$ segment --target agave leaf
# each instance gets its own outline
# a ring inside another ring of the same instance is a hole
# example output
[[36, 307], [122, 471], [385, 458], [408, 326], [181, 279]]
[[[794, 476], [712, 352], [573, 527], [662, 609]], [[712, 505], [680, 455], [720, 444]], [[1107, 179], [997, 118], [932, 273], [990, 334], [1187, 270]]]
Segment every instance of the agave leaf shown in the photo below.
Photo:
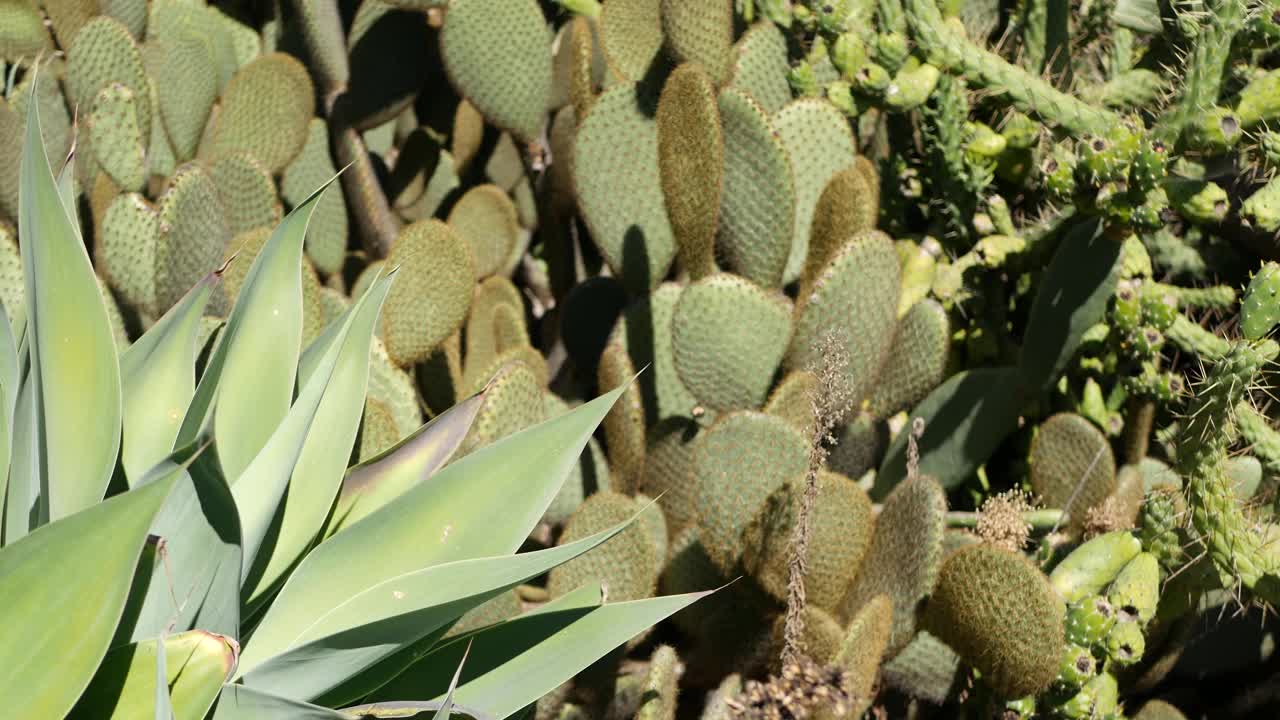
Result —
[[454, 695], [457, 704], [494, 717], [507, 717], [542, 697], [621, 644], [713, 591], [610, 604], [599, 604], [599, 594], [592, 601], [577, 593], [571, 602], [554, 601], [539, 609], [457, 640], [433, 652], [377, 693], [380, 698], [404, 694], [444, 693], [442, 683], [450, 667], [454, 667], [467, 642], [471, 643], [470, 658]]
[[139, 479], [145, 471], [171, 454], [184, 415], [195, 393], [195, 367], [200, 320], [219, 275], [213, 272], [195, 286], [140, 338], [119, 356], [123, 395], [123, 427], [122, 462], [127, 480]]
[[320, 617], [292, 637], [279, 633], [266, 617], [246, 650], [238, 676], [249, 686], [276, 689], [294, 697], [316, 698], [360, 671], [436, 632], [442, 635], [450, 623], [469, 610], [602, 544], [633, 523], [635, 517], [610, 529], [575, 542], [544, 550], [516, 555], [463, 560], [430, 567], [395, 577], [365, 590]]
[[[156, 639], [151, 639], [114, 648], [107, 654], [92, 681], [70, 715], [69, 720], [108, 718], [130, 720], [149, 716], [177, 720], [200, 720], [204, 718], [236, 662], [238, 647], [232, 639], [201, 630], [196, 630]], [[172, 714], [163, 714], [167, 705]]]
[[148, 528], [182, 468], [166, 463], [148, 484], [42, 527], [0, 551], [0, 607], [5, 607], [6, 632], [0, 634], [0, 694], [7, 707], [20, 708], [27, 717], [64, 718], [90, 681], [107, 650], [124, 607], [133, 574], [147, 536]]
[[470, 649], [470, 642], [467, 646], [452, 678], [447, 692], [440, 707], [433, 716], [433, 720], [447, 720], [452, 714], [453, 704], [453, 697]]
[[253, 261], [222, 333], [220, 342], [208, 362], [178, 436], [177, 445], [189, 444], [212, 425], [225, 475], [233, 486], [266, 444], [289, 411], [300, 352], [302, 328], [302, 250], [307, 224], [324, 190], [333, 182], [332, 178], [285, 217]]
[[20, 539], [39, 524], [41, 491], [35, 464], [38, 457], [35, 406], [35, 391], [30, 371], [29, 353], [24, 352], [19, 356], [22, 361], [17, 399], [11, 431], [12, 436], [5, 504], [4, 531], [4, 541], [7, 546]]
[[[241, 519], [243, 583], [247, 577], [285, 495], [290, 478], [303, 454], [308, 437], [319, 418], [323, 402], [346, 389], [332, 382], [340, 365], [349, 368], [353, 362], [367, 365], [369, 336], [393, 277], [389, 275], [375, 282], [358, 302], [346, 311], [340, 336], [331, 344], [283, 421], [241, 476], [241, 482], [232, 482], [231, 488]], [[304, 545], [319, 531], [324, 515], [315, 519], [311, 533], [305, 540], [288, 546], [300, 553]], [[321, 512], [326, 514], [336, 488], [336, 481]], [[337, 409], [351, 399], [342, 397]], [[293, 561], [290, 557], [281, 572]]]
[[330, 513], [355, 441], [367, 390], [370, 348], [381, 308], [391, 284], [391, 275], [372, 283], [361, 299], [339, 321], [335, 321], [304, 355], [299, 372], [304, 397], [314, 383], [323, 379], [324, 389], [295, 463], [271, 546], [262, 550], [259, 560], [259, 571], [246, 580], [247, 596], [251, 605], [273, 590], [317, 537]]
[[[199, 628], [235, 639], [239, 637], [241, 558], [239, 519], [231, 492], [221, 474], [215, 454], [206, 450], [193, 460], [185, 475], [180, 478], [151, 525], [151, 534], [163, 539], [167, 561], [152, 568], [144, 595], [129, 635], [131, 642], [152, 638], [169, 628], [185, 631]], [[187, 457], [192, 450], [184, 448], [176, 456]], [[175, 597], [180, 607], [174, 607]]]
[[484, 401], [486, 395], [482, 393], [458, 403], [422, 426], [394, 446], [367, 461], [348, 470], [343, 480], [333, 512], [322, 535], [326, 538], [349, 527], [429, 478], [452, 457], [464, 439]]
[[28, 322], [31, 335], [33, 403], [36, 412], [35, 441], [38, 461], [34, 464], [41, 492], [42, 520], [62, 518], [100, 502], [113, 473], [120, 444], [121, 416], [121, 384], [115, 345], [105, 305], [82, 239], [60, 196], [41, 140], [38, 101], [31, 97], [21, 167], [19, 222]]
[[225, 684], [222, 688], [211, 720], [352, 720], [352, 716], [312, 704], [276, 695], [266, 691], [235, 684]]
[[74, 168], [74, 146], [64, 161], [56, 181], [59, 198], [77, 236], [82, 238], [81, 226], [78, 211], [77, 195], [75, 191]]
[[428, 481], [409, 490], [396, 500], [321, 543], [301, 561], [265, 614], [241, 663], [245, 670], [288, 647], [310, 624], [369, 588], [402, 575], [449, 562], [514, 553], [536, 525], [581, 454], [590, 437], [625, 385], [554, 419], [509, 436], [441, 469]]

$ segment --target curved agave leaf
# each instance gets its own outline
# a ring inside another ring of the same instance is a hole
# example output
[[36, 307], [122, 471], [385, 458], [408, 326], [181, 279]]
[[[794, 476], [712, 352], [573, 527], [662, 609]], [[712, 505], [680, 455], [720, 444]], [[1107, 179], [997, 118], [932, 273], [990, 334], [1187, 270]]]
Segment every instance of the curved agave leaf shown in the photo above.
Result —
[[349, 470], [343, 480], [333, 512], [322, 535], [326, 538], [348, 527], [391, 502], [415, 486], [426, 481], [451, 458], [466, 436], [485, 399], [483, 392], [455, 405], [431, 420], [389, 449]]
[[[231, 639], [201, 630], [196, 630], [165, 637], [159, 640], [153, 639], [114, 648], [107, 654], [92, 681], [69, 716], [69, 720], [106, 718], [130, 720], [149, 716], [171, 718], [175, 720], [199, 720], [205, 716], [236, 664], [238, 645]], [[167, 705], [172, 711], [169, 716], [162, 713]]]
[[[293, 406], [265, 445], [244, 471], [239, 482], [232, 481], [231, 489], [240, 515], [243, 548], [242, 565], [244, 576], [248, 576], [274, 518], [285, 496], [289, 481], [303, 454], [308, 438], [319, 417], [322, 404], [333, 396], [331, 392], [341, 393], [340, 384], [331, 383], [340, 366], [350, 367], [353, 362], [367, 364], [369, 341], [378, 313], [390, 287], [394, 273], [375, 281], [358, 303], [347, 310], [340, 330], [311, 374]], [[323, 520], [323, 516], [315, 519], [308, 541], [318, 532]], [[300, 553], [304, 543], [288, 546]], [[337, 400], [339, 409], [349, 398]], [[331, 491], [327, 502], [331, 503], [333, 495]], [[291, 564], [294, 558], [289, 558], [285, 564]], [[327, 503], [322, 510], [327, 513]]]
[[323, 707], [273, 694], [269, 692], [236, 684], [227, 684], [222, 687], [212, 720], [352, 720], [351, 716]]
[[319, 618], [292, 637], [279, 634], [265, 619], [248, 647], [238, 675], [247, 686], [274, 689], [295, 697], [316, 698], [364, 669], [423, 638], [446, 631], [449, 624], [469, 610], [602, 544], [633, 523], [633, 519], [578, 541], [553, 548], [518, 555], [464, 560], [435, 566], [395, 577], [361, 592]]
[[108, 648], [121, 615], [150, 524], [181, 470], [180, 466], [168, 462], [156, 470], [145, 485], [36, 530], [0, 552], [0, 606], [5, 608], [6, 631], [0, 634], [0, 695], [8, 707], [19, 708], [29, 717], [52, 718], [65, 716], [88, 684]]
[[373, 283], [359, 301], [329, 327], [305, 353], [299, 371], [299, 382], [304, 388], [299, 400], [306, 396], [316, 382], [323, 382], [323, 391], [296, 457], [276, 530], [271, 535], [273, 542], [261, 550], [256, 572], [246, 580], [247, 596], [251, 605], [273, 590], [315, 540], [330, 513], [355, 441], [367, 390], [370, 349], [380, 311], [392, 281], [393, 273]]
[[35, 441], [38, 461], [34, 464], [41, 493], [41, 521], [63, 517], [96, 504], [102, 499], [115, 467], [120, 444], [121, 416], [121, 384], [116, 349], [105, 305], [80, 233], [64, 204], [44, 150], [40, 132], [39, 105], [33, 97], [29, 104], [19, 195], [19, 229], [26, 298], [33, 383], [33, 406], [36, 410]]
[[245, 670], [282, 651], [313, 622], [369, 588], [402, 575], [448, 562], [514, 553], [536, 525], [562, 485], [596, 427], [624, 389], [625, 385], [554, 419], [512, 435], [443, 468], [430, 481], [414, 487], [396, 500], [321, 543], [302, 560], [262, 618], [241, 662]]
[[185, 413], [195, 392], [195, 369], [200, 319], [220, 275], [217, 271], [207, 276], [193, 288], [140, 338], [119, 356], [123, 395], [123, 437], [121, 457], [127, 480], [132, 482], [171, 453]]

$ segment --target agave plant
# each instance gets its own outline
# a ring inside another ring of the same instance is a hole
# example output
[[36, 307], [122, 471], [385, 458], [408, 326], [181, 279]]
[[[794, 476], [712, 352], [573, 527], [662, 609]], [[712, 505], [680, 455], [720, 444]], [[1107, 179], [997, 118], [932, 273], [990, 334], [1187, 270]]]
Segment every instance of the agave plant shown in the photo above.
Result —
[[205, 348], [199, 345], [200, 319], [222, 271], [200, 281], [140, 339], [119, 354], [80, 231], [70, 156], [56, 178], [42, 144], [37, 103], [29, 104], [19, 206], [27, 313], [0, 325], [0, 464], [5, 482], [0, 557], [0, 693], [8, 718], [335, 718], [460, 714], [496, 719], [517, 713], [628, 639], [700, 597], [698, 593], [610, 604], [596, 582], [512, 619], [445, 638], [459, 616], [610, 539], [629, 523], [550, 549], [517, 554], [622, 388], [448, 464], [484, 400], [483, 392], [456, 405], [380, 456], [349, 468], [365, 402], [371, 339], [396, 269], [386, 271], [312, 343], [302, 348], [301, 258], [306, 227], [324, 186], [283, 219], [251, 266], [228, 319]]

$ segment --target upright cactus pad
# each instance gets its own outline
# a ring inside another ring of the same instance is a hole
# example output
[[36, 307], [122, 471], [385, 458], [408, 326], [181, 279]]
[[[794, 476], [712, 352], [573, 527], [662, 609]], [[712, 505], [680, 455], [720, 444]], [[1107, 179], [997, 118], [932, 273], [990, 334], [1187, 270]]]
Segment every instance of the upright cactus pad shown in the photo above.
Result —
[[[590, 229], [592, 238], [611, 267], [631, 289], [642, 292], [656, 288], [666, 274], [675, 255], [675, 243], [665, 207], [660, 177], [656, 122], [642, 110], [647, 100], [644, 89], [634, 84], [619, 84], [599, 95], [578, 128], [573, 153], [573, 175], [579, 207]], [[620, 165], [616, 160], [626, 156], [630, 161]]]
[[1046, 506], [1063, 509], [1074, 532], [1078, 534], [1083, 530], [1086, 512], [1103, 501], [1116, 489], [1115, 460], [1108, 440], [1094, 424], [1084, 417], [1071, 413], [1061, 413], [1048, 418], [1038, 429], [1029, 457], [1032, 490]]
[[145, 153], [148, 137], [143, 135], [138, 123], [138, 113], [133, 91], [121, 83], [111, 83], [98, 92], [88, 119], [90, 144], [98, 164], [123, 191], [140, 192], [147, 179], [147, 167]]
[[876, 417], [887, 418], [916, 404], [943, 380], [950, 355], [951, 329], [947, 313], [941, 304], [931, 299], [924, 299], [916, 303], [898, 323], [889, 356], [877, 379], [869, 400], [869, 411]]
[[772, 122], [785, 147], [795, 174], [796, 194], [793, 241], [783, 278], [789, 281], [798, 278], [805, 264], [809, 249], [811, 229], [815, 210], [821, 195], [835, 175], [852, 164], [857, 153], [849, 122], [846, 116], [832, 104], [824, 100], [806, 98], [792, 102], [773, 115]]
[[694, 449], [691, 479], [695, 487], [695, 507], [698, 517], [701, 541], [709, 557], [723, 573], [731, 573], [741, 557], [743, 532], [770, 494], [789, 479], [801, 474], [807, 466], [810, 443], [785, 420], [758, 412], [740, 411], [722, 417], [700, 436]]
[[533, 142], [541, 133], [552, 95], [551, 32], [535, 0], [456, 0], [450, 3], [441, 35], [441, 54], [452, 83], [491, 123], [514, 134], [525, 142]]
[[504, 365], [491, 380], [485, 403], [477, 415], [459, 450], [459, 455], [464, 455], [514, 433], [543, 421], [544, 417], [543, 386], [537, 374], [524, 363], [517, 361]]
[[99, 16], [85, 24], [75, 36], [68, 52], [66, 73], [69, 98], [72, 104], [88, 112], [93, 108], [98, 93], [109, 84], [118, 83], [126, 87], [133, 94], [137, 125], [142, 137], [150, 138], [152, 113], [151, 115], [149, 84], [140, 51], [126, 27], [110, 17]]
[[448, 217], [448, 223], [456, 232], [468, 241], [475, 259], [477, 277], [482, 278], [499, 272], [517, 242], [520, 231], [516, 210], [509, 197], [501, 188], [491, 184], [477, 186], [467, 191], [454, 206]]
[[[337, 172], [330, 154], [328, 127], [322, 119], [314, 118], [309, 122], [306, 142], [296, 158], [284, 170], [280, 185], [280, 197], [291, 206], [297, 207], [317, 188], [334, 176]], [[333, 274], [341, 268], [347, 244], [348, 222], [345, 196], [336, 186], [326, 191], [316, 207], [312, 220], [308, 225], [305, 244], [306, 252], [318, 269], [326, 274]]]
[[[314, 102], [314, 88], [305, 67], [291, 56], [281, 53], [273, 53], [258, 58], [239, 70], [225, 88], [211, 138], [209, 152], [214, 159], [241, 149], [249, 151], [273, 173], [281, 171], [298, 156], [307, 140]], [[262, 128], [271, 128], [271, 132], [263, 133]]]
[[721, 217], [717, 246], [726, 268], [766, 288], [781, 286], [793, 243], [796, 187], [793, 169], [784, 145], [770, 124], [768, 116], [756, 101], [740, 90], [727, 89], [720, 92], [718, 103], [724, 130], [725, 150], [724, 188], [721, 197]]
[[194, 5], [180, 6], [174, 2], [156, 7], [157, 19], [169, 19], [150, 33], [144, 51], [147, 69], [155, 84], [159, 118], [177, 160], [185, 162], [195, 156], [215, 102], [222, 88], [222, 84], [213, 45], [210, 41], [208, 25], [194, 19]]
[[270, 173], [252, 154], [242, 151], [222, 157], [211, 166], [210, 171], [233, 233], [237, 234], [261, 227], [274, 228], [283, 217], [283, 209], [277, 197], [275, 185]]
[[1057, 675], [1064, 639], [1063, 624], [1065, 609], [1042, 573], [1023, 556], [986, 544], [976, 544], [960, 549], [947, 558], [940, 571], [936, 588], [927, 605], [926, 626], [982, 673], [984, 681], [1004, 698], [1015, 699], [1047, 689]]
[[[848, 586], [854, 579], [870, 544], [872, 533], [871, 504], [864, 491], [849, 478], [823, 470], [817, 477], [818, 495], [811, 519], [805, 585], [807, 602], [834, 613]], [[744, 531], [743, 565], [763, 588], [781, 603], [787, 600], [792, 540], [806, 481], [799, 476], [772, 493]]]
[[763, 409], [765, 413], [784, 417], [806, 436], [812, 436], [817, 430], [819, 418], [816, 416], [819, 387], [818, 377], [812, 372], [805, 370], [798, 370], [787, 374], [772, 391]]
[[[854, 705], [843, 718], [858, 718], [869, 707], [874, 697], [873, 690], [880, 671], [881, 662], [888, 644], [892, 627], [892, 601], [885, 595], [879, 595], [870, 600], [849, 623], [839, 650], [832, 661], [846, 672], [847, 691]], [[827, 717], [820, 713], [818, 717]]]
[[919, 630], [910, 643], [881, 668], [885, 684], [907, 695], [940, 705], [945, 702], [962, 679], [960, 658], [949, 646], [925, 630]]
[[[592, 437], [582, 454], [544, 515], [543, 520], [555, 526], [562, 526], [583, 502], [586, 497], [597, 491], [611, 489], [610, 469], [600, 444]], [[543, 391], [543, 414], [545, 420], [551, 420], [570, 411], [571, 407], [551, 391]]]
[[609, 344], [603, 351], [597, 371], [599, 391], [606, 392], [626, 385], [626, 390], [606, 416], [603, 422], [609, 453], [617, 479], [617, 485], [620, 490], [631, 492], [639, 490], [644, 472], [646, 440], [644, 407], [639, 385], [635, 380], [636, 372], [624, 347], [617, 344]]
[[686, 288], [676, 304], [672, 320], [672, 342], [676, 369], [682, 382], [705, 407], [718, 411], [757, 408], [762, 405], [791, 337], [791, 307], [785, 297], [762, 290], [743, 278], [723, 273], [708, 277]]
[[678, 62], [696, 63], [702, 67], [716, 85], [721, 85], [728, 79], [731, 59], [730, 47], [733, 40], [733, 0], [661, 0], [662, 29], [668, 53]]
[[875, 523], [870, 545], [855, 579], [848, 587], [840, 603], [839, 616], [851, 620], [861, 608], [882, 593], [893, 601], [893, 628], [887, 651], [890, 657], [909, 642], [916, 629], [918, 603], [933, 591], [942, 560], [946, 515], [946, 496], [937, 482], [926, 476], [917, 476], [902, 483], [887, 497]]
[[696, 526], [697, 516], [695, 504], [696, 490], [692, 474], [692, 460], [699, 429], [697, 422], [681, 417], [672, 417], [659, 422], [649, 431], [642, 480], [640, 486], [641, 491], [656, 498], [663, 509], [671, 535], [676, 536], [689, 526]]
[[112, 286], [116, 288], [131, 306], [144, 313], [156, 315], [156, 259], [159, 231], [159, 214], [140, 194], [128, 193], [117, 196], [107, 210], [101, 225], [101, 259]]
[[[548, 588], [554, 598], [590, 582], [601, 582], [609, 602], [622, 602], [650, 597], [656, 589], [660, 567], [656, 563], [651, 540], [639, 518], [617, 536], [593, 551], [551, 570]], [[589, 536], [631, 519], [641, 507], [631, 498], [618, 492], [606, 491], [590, 496], [570, 519], [558, 543], [563, 545]], [[659, 512], [655, 506], [644, 512]]]
[[900, 269], [896, 251], [888, 238], [881, 235], [866, 235], [854, 238], [835, 254], [815, 280], [812, 292], [799, 298], [796, 311], [797, 319], [787, 363], [790, 368], [814, 368], [820, 366], [819, 352], [825, 335], [833, 334], [846, 350], [848, 359], [843, 381], [856, 402], [866, 396], [890, 349], [897, 320], [896, 310], [900, 283]]
[[792, 92], [787, 80], [789, 68], [786, 38], [773, 22], [760, 21], [742, 35], [733, 48], [733, 63], [729, 86], [742, 90], [755, 99], [767, 113], [774, 114], [792, 99]]
[[171, 307], [199, 280], [222, 264], [227, 247], [232, 235], [213, 177], [201, 163], [190, 163], [179, 168], [170, 179], [168, 188], [158, 203], [160, 229], [156, 257], [156, 310], [158, 315]]
[[438, 220], [426, 220], [402, 228], [387, 261], [389, 269], [399, 267], [398, 277], [387, 297], [380, 324], [381, 333], [391, 357], [401, 366], [409, 366], [426, 360], [434, 349], [461, 326], [470, 306], [475, 273], [473, 259], [466, 241], [452, 229]]
[[663, 43], [661, 12], [661, 0], [613, 0], [604, 4], [599, 20], [600, 26], [600, 42], [611, 74], [618, 80], [624, 82], [638, 82], [644, 78], [657, 58]]
[[695, 281], [715, 271], [714, 243], [719, 219], [724, 168], [724, 138], [712, 80], [700, 66], [687, 63], [674, 71], [664, 85], [657, 109], [658, 162], [667, 213], [676, 242], [681, 266]]
[[648, 368], [639, 378], [648, 424], [652, 425], [661, 419], [675, 416], [690, 417], [698, 403], [679, 376], [674, 359], [672, 320], [676, 305], [685, 288], [675, 283], [664, 283], [645, 298], [639, 299], [625, 310], [616, 325], [610, 341], [626, 346], [635, 368]]

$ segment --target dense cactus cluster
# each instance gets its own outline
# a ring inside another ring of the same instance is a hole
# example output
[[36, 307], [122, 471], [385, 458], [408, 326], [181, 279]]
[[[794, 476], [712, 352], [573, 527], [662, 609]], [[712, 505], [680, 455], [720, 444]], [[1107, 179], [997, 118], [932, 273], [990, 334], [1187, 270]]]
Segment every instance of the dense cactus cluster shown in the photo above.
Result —
[[[335, 538], [439, 468], [566, 417], [598, 394], [617, 398], [523, 541], [525, 552], [565, 553], [630, 522], [599, 548], [487, 597], [439, 637], [474, 639], [481, 663], [497, 664], [492, 640], [518, 644], [522, 617], [584, 611], [596, 586], [606, 604], [717, 590], [591, 664], [522, 713], [537, 720], [924, 717], [1154, 719], [1275, 714], [1274, 621], [1228, 622], [1235, 609], [1280, 605], [1280, 436], [1269, 404], [1280, 320], [1280, 133], [1280, 14], [1265, 0], [1017, 0], [13, 0], [0, 8], [0, 304], [15, 329], [35, 313], [21, 158], [33, 109], [54, 171], [73, 157], [58, 186], [90, 259], [124, 374], [179, 322], [201, 374], [301, 345], [297, 378], [252, 395], [201, 395], [223, 474], [244, 475], [290, 408], [338, 323], [374, 291], [386, 296], [369, 341], [367, 386], [346, 480], [328, 516], [301, 490], [256, 541], [275, 546], [307, 516], [307, 541], [254, 568], [242, 589], [248, 618], [263, 613], [313, 539]], [[120, 667], [151, 666], [213, 641], [192, 632], [111, 649]], [[361, 478], [430, 438], [449, 451], [380, 485]], [[257, 291], [259, 263], [300, 284], [301, 317]], [[299, 207], [311, 213], [297, 257], [279, 262], [273, 231]], [[119, 478], [141, 475], [156, 460], [130, 432], [127, 402]], [[1227, 663], [1202, 647], [1236, 640], [1244, 632], [1259, 656]], [[342, 700], [382, 700], [419, 680], [411, 671]], [[116, 691], [94, 679], [77, 711]], [[244, 309], [276, 313], [244, 330]], [[1221, 686], [1186, 691], [1187, 680], [1213, 677]], [[1, 509], [29, 499], [8, 486]], [[192, 286], [209, 296], [191, 311]]]

